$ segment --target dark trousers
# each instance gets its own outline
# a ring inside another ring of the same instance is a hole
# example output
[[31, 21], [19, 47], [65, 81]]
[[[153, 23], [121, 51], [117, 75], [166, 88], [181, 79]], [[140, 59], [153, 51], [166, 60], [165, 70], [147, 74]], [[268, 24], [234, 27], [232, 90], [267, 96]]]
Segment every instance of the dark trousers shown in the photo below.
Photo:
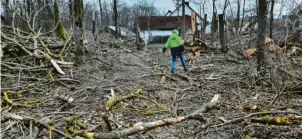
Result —
[[184, 50], [184, 46], [182, 45], [180, 46], [175, 48], [171, 48], [172, 61], [171, 64], [171, 72], [173, 73], [175, 69], [176, 65], [176, 58], [179, 57], [184, 68], [184, 71], [188, 71], [188, 69], [186, 65], [185, 59], [183, 55]]

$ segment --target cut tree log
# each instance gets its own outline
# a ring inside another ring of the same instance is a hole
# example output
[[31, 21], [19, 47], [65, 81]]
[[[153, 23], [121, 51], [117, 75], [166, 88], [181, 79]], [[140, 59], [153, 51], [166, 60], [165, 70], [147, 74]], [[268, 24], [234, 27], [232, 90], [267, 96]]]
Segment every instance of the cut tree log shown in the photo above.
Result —
[[245, 51], [244, 50], [243, 56], [246, 57], [250, 57], [254, 55], [256, 51], [255, 47], [254, 49], [249, 49]]
[[190, 47], [198, 47], [202, 49], [207, 50], [209, 48], [205, 41], [202, 40], [197, 38], [197, 39], [194, 40], [196, 41], [190, 40], [186, 40], [184, 43], [185, 46]]

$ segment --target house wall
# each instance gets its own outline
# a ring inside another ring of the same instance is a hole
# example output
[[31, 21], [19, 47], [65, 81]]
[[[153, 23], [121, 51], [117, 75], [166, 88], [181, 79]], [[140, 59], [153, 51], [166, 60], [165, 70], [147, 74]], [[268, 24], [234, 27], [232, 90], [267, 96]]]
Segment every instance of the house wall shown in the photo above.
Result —
[[[162, 37], [166, 36], [170, 36], [172, 32], [172, 30], [150, 30], [151, 36], [149, 39], [149, 31], [147, 30], [141, 30], [140, 33], [140, 37], [144, 40], [145, 44], [149, 44], [149, 43], [152, 39], [152, 37], [157, 36], [162, 36]], [[191, 32], [191, 29], [187, 29], [186, 34], [186, 35], [191, 34], [192, 30]]]
[[[165, 31], [157, 30], [150, 30], [151, 36], [167, 36], [171, 34], [172, 30], [171, 31], [169, 30]], [[147, 30], [141, 30], [140, 35], [140, 37], [144, 40], [145, 44], [148, 44], [150, 42], [149, 37], [149, 31]]]

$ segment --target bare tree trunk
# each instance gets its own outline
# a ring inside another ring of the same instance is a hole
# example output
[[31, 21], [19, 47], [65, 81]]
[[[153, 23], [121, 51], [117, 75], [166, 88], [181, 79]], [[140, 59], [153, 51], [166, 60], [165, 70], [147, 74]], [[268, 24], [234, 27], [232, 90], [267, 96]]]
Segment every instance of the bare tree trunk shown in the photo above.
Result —
[[1, 14], [1, 21], [5, 23], [3, 24], [8, 24], [6, 25], [10, 24], [9, 15], [10, 12], [8, 11], [10, 10], [9, 7], [9, 0], [6, 0], [5, 4], [3, 5], [5, 10], [3, 14], [2, 16]]
[[[254, 0], [256, 1], [256, 7], [259, 7], [259, 1], [258, 0]], [[256, 13], [258, 16], [259, 14], [259, 8], [257, 8]]]
[[94, 9], [92, 16], [92, 20], [93, 24], [92, 33], [94, 37], [95, 42], [96, 40], [96, 34], [95, 36], [96, 30], [96, 25], [95, 16], [96, 18], [95, 14], [95, 10]]
[[[50, 19], [54, 19], [54, 13], [52, 4], [50, 3], [52, 3], [52, 0], [45, 0], [46, 5], [51, 4], [52, 5], [46, 6], [48, 7], [47, 8], [47, 13]], [[52, 24], [51, 24], [47, 27], [47, 31], [49, 31], [53, 29], [55, 25], [53, 24], [57, 24], [52, 22]], [[55, 34], [56, 33], [52, 32], [48, 35], [55, 36]]]
[[202, 31], [203, 36], [206, 32], [207, 22], [207, 14], [204, 14], [203, 26]]
[[136, 43], [138, 47], [141, 42], [140, 41], [140, 29], [138, 25], [137, 23], [136, 32]]
[[[33, 2], [31, 0], [27, 0], [27, 16], [28, 20], [30, 20], [29, 24], [30, 24], [31, 27], [29, 28], [33, 27], [32, 24], [33, 23], [32, 18], [33, 20], [32, 13], [33, 9], [32, 8]], [[30, 29], [29, 30], [30, 32]]]
[[70, 35], [64, 26], [60, 21], [59, 5], [59, 0], [55, 0], [54, 5], [54, 11], [55, 23], [59, 25], [57, 26], [56, 30], [57, 34], [62, 38], [66, 40], [70, 39], [71, 36]]
[[84, 12], [83, 9], [84, 5], [83, 4], [83, 0], [74, 0], [74, 15], [75, 25], [80, 28], [82, 33], [84, 32], [83, 21]]
[[204, 16], [204, 18], [202, 22], [203, 22], [201, 28], [200, 34], [202, 34], [199, 36], [203, 37], [201, 36], [205, 35], [206, 28], [207, 24], [207, 14], [205, 14], [205, 8], [206, 0], [204, 0], [203, 5], [202, 3], [202, 8]]
[[223, 11], [223, 13], [221, 14], [225, 15], [226, 8], [228, 7], [228, 0], [225, 0]]
[[266, 23], [267, 7], [267, 5], [266, 0], [258, 0], [258, 32], [257, 47], [257, 51], [256, 53], [257, 57], [257, 61], [258, 65], [257, 70], [261, 77], [265, 75], [264, 67], [265, 59], [264, 53], [265, 41]]
[[212, 41], [214, 39], [216, 31], [217, 31], [218, 23], [217, 18], [216, 20], [217, 16], [217, 12], [216, 5], [215, 4], [216, 0], [213, 0], [213, 10], [212, 25], [212, 30], [211, 28], [212, 32], [211, 30], [212, 34]]
[[73, 31], [74, 35], [73, 36], [75, 40], [76, 52], [76, 56], [75, 60], [77, 65], [79, 65], [83, 63], [84, 61], [84, 33], [83, 18], [84, 14], [83, 9], [83, 0], [75, 0], [74, 3], [74, 21], [75, 19], [74, 33]]
[[272, 40], [273, 34], [273, 24], [274, 14], [274, 10], [273, 12], [274, 8], [275, 0], [271, 0], [271, 3], [270, 16], [269, 31], [269, 36]]
[[241, 26], [239, 34], [240, 32], [241, 34], [242, 29], [245, 16], [245, 6], [246, 0], [243, 0], [243, 8], [242, 12], [243, 10], [242, 15]]
[[73, 7], [73, 0], [69, 0], [69, 5], [70, 19], [70, 29], [73, 30], [74, 20]]
[[185, 0], [182, 0], [182, 35], [183, 39], [185, 39], [186, 27], [186, 22], [185, 19], [186, 21], [185, 14]]
[[225, 44], [224, 29], [224, 15], [223, 14], [219, 14], [218, 18], [219, 16], [219, 31], [220, 37], [221, 51], [225, 53], [227, 53], [227, 48]]
[[[103, 19], [103, 15], [102, 4], [101, 0], [99, 0], [99, 4], [100, 12], [101, 21], [104, 21], [101, 19]], [[100, 23], [103, 24], [102, 22]]]
[[27, 0], [27, 14], [29, 18], [31, 14], [31, 0]]
[[194, 43], [197, 35], [197, 31], [196, 18], [196, 12], [192, 12], [191, 15], [191, 29], [193, 37], [193, 41]]
[[117, 40], [119, 31], [117, 19], [118, 17], [117, 8], [117, 4], [116, 0], [114, 0], [114, 14], [115, 28], [115, 37]]
[[237, 0], [237, 13], [236, 26], [236, 30], [239, 31], [240, 19], [240, 12], [241, 8], [240, 10], [241, 6], [240, 8], [241, 0]]
[[[45, 26], [44, 28], [41, 21], [42, 17], [43, 16], [41, 16], [43, 12], [41, 11], [39, 15], [38, 16], [37, 23], [36, 21], [37, 25], [37, 29], [41, 28], [44, 33], [45, 31], [44, 32]], [[38, 8], [37, 7], [38, 10], [42, 8], [44, 5], [44, 1], [42, 0], [37, 0], [37, 4], [38, 2], [37, 6]], [[15, 0], [14, 1], [15, 3]]]

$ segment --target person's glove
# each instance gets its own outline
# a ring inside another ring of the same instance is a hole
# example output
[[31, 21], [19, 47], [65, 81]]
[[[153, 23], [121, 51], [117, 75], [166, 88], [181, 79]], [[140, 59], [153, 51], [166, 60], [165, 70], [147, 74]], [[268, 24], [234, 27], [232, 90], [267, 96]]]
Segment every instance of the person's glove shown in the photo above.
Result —
[[164, 47], [162, 50], [164, 54], [167, 49]]

